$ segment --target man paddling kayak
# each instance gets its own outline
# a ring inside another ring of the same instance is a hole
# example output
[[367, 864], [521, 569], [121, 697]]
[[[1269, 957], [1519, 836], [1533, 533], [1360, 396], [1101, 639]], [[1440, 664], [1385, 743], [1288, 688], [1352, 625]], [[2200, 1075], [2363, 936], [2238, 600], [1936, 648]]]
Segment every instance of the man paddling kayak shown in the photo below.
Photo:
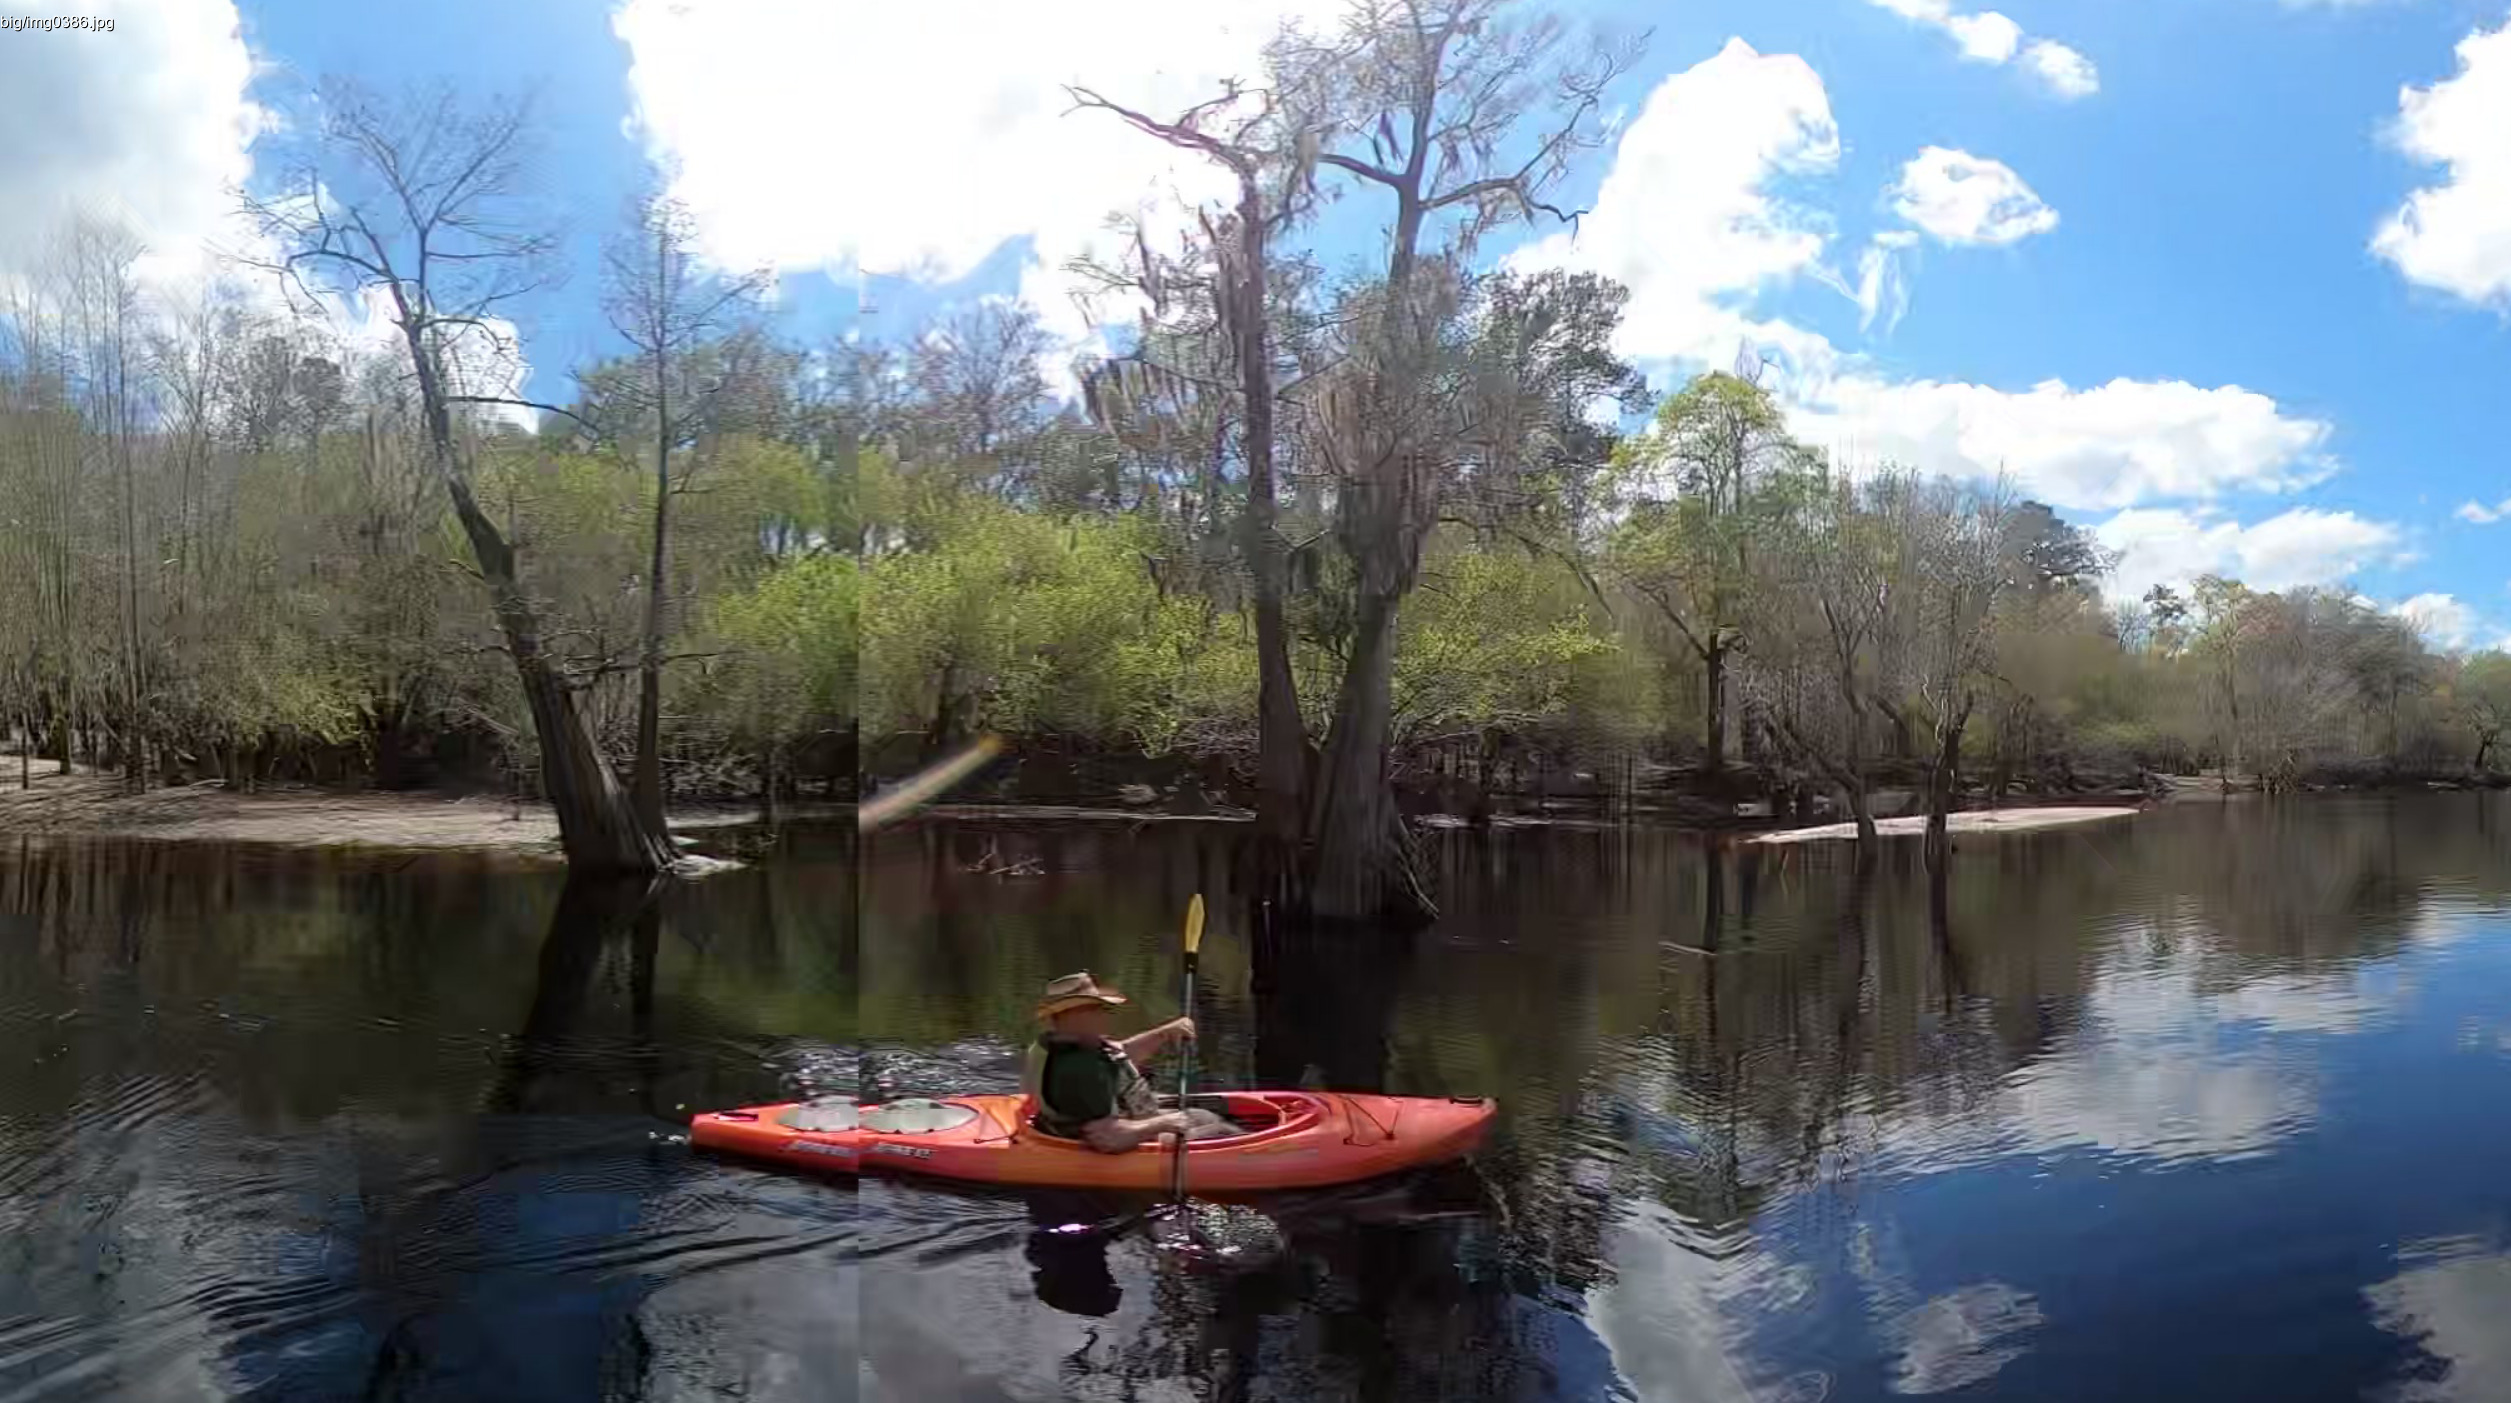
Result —
[[1118, 991], [1101, 988], [1087, 971], [1050, 980], [1036, 1013], [1046, 1027], [1030, 1050], [1025, 1087], [1035, 1107], [1033, 1123], [1044, 1134], [1079, 1140], [1095, 1150], [1118, 1154], [1160, 1137], [1182, 1133], [1192, 1140], [1240, 1134], [1238, 1126], [1212, 1111], [1199, 1108], [1163, 1112], [1138, 1063], [1196, 1035], [1191, 1019], [1179, 1018], [1119, 1042], [1111, 1036], [1113, 1010], [1130, 1002]]

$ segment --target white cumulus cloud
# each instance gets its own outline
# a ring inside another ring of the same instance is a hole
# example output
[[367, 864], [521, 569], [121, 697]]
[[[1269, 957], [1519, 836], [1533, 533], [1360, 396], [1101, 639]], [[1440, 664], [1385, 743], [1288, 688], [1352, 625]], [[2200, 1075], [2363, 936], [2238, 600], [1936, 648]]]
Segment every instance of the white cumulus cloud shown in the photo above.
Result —
[[2120, 511], [2092, 528], [2097, 539], [2120, 557], [2106, 585], [2114, 597], [2133, 600], [2158, 583], [2183, 589], [2193, 578], [2210, 573], [2238, 578], [2256, 589], [2278, 591], [2298, 586], [2334, 584], [2366, 568], [2397, 562], [2408, 553], [2405, 532], [2395, 524], [2362, 517], [2352, 512], [2299, 507], [2247, 525], [2204, 509], [2138, 508]]
[[2495, 524], [2511, 513], [2511, 497], [2490, 506], [2471, 500], [2462, 503], [2453, 513], [2458, 519], [2479, 525]]
[[[2288, 412], [2266, 395], [2236, 386], [2123, 380], [2081, 389], [2053, 380], [2022, 391], [1891, 377], [1812, 330], [1755, 312], [1758, 301], [1802, 278], [1834, 287], [1858, 303], [1865, 322], [1890, 321], [1907, 305], [1907, 287], [1892, 259], [1913, 235], [1887, 232], [1867, 247], [1853, 278], [1830, 266], [1833, 221], [1804, 188], [1837, 169], [1842, 139], [1821, 77], [1799, 57], [1762, 55], [1737, 39], [1712, 58], [1662, 81], [1623, 132], [1590, 214], [1575, 233], [1559, 231], [1516, 251], [1512, 263], [1599, 271], [1632, 289], [1618, 348], [1639, 361], [1689, 370], [1729, 365], [1740, 342], [1767, 355], [1798, 432], [1850, 461], [1890, 457], [1914, 467], [1975, 479], [2010, 472], [2026, 490], [2061, 508], [2110, 509], [2173, 497], [2203, 499], [2231, 491], [2281, 491], [2319, 481], [2334, 469], [2325, 451], [2330, 425]], [[2006, 199], [1988, 199], [1968, 226], [1947, 205], [1944, 227], [1996, 233], [2037, 218]], [[1931, 163], [1922, 156], [1920, 187], [1932, 198]]]
[[2068, 101], [2089, 96], [2099, 91], [2097, 68], [2085, 55], [2063, 43], [2043, 38], [2028, 39], [2019, 23], [1997, 11], [1965, 13], [1956, 10], [1950, 0], [1869, 0], [1873, 4], [1914, 23], [1939, 30], [1953, 40], [1964, 60], [2000, 66], [2018, 61], [2052, 94]]
[[1966, 479], [2008, 474], [2026, 491], [2055, 506], [2080, 509], [2119, 508], [2160, 499], [2213, 497], [2229, 491], [2284, 491], [2322, 481], [2332, 469], [2322, 450], [2330, 425], [2289, 414], [2265, 395], [2235, 386], [2204, 388], [2184, 382], [2116, 380], [2081, 390], [2052, 379], [2020, 393], [1967, 383], [1892, 380], [1860, 368], [1792, 386], [1791, 420], [1799, 435], [1848, 462], [1883, 460]]
[[2404, 87], [2392, 139], [2399, 149], [2419, 162], [2444, 168], [2441, 182], [2415, 190], [2376, 230], [2370, 248], [2412, 282], [2479, 303], [2511, 306], [2511, 26], [2471, 34], [2456, 47], [2460, 67], [2454, 76], [2425, 88]]
[[[222, 254], [268, 255], [267, 244], [241, 212], [238, 195], [254, 178], [254, 142], [280, 122], [253, 94], [257, 65], [230, 0], [117, 0], [94, 11], [115, 20], [113, 32], [0, 33], [0, 129], [14, 134], [0, 168], [0, 285], [38, 273], [75, 226], [83, 222], [128, 234], [141, 249], [133, 267], [145, 315], [180, 316], [196, 313], [206, 300], [240, 293], [255, 309], [278, 313], [286, 306], [275, 277], [225, 264]], [[531, 373], [513, 323], [490, 317], [449, 350], [450, 369], [466, 393], [518, 396]], [[307, 311], [352, 354], [401, 356], [400, 342], [378, 291], [359, 299], [325, 293]], [[536, 416], [529, 410], [499, 406], [492, 416], [528, 426]]]
[[1822, 210], [1790, 200], [1772, 188], [1783, 179], [1830, 174], [1840, 161], [1840, 136], [1822, 79], [1798, 56], [1762, 56], [1741, 39], [1732, 39], [1717, 55], [1660, 83], [1622, 134], [1593, 208], [1577, 231], [1557, 231], [1517, 251], [1509, 261], [1520, 266], [1577, 268], [1611, 276], [1631, 290], [1620, 341], [1634, 355], [1723, 365], [1741, 340], [1778, 343], [1791, 350], [1815, 352], [1821, 339], [1778, 323], [1756, 322], [1744, 311], [1754, 294], [1818, 273], [1832, 223]]
[[2390, 612], [2402, 619], [2420, 635], [2444, 648], [2453, 650], [2465, 648], [2485, 627], [2485, 622], [2475, 608], [2449, 593], [2429, 592], [2413, 596], [2393, 607]]
[[2046, 40], [2036, 40], [2027, 45], [2021, 55], [2024, 66], [2032, 72], [2056, 95], [2071, 100], [2092, 96], [2100, 90], [2098, 72], [2092, 61], [2080, 52], [2064, 44]]
[[255, 67], [229, 0], [121, 0], [93, 11], [115, 19], [115, 30], [0, 34], [0, 131], [9, 134], [0, 166], [0, 274], [25, 274], [72, 221], [82, 217], [121, 225], [146, 246], [138, 272], [150, 283], [197, 279], [205, 269], [204, 245], [236, 233], [235, 190], [252, 172], [251, 145], [269, 119], [249, 93]]
[[1949, 148], [1928, 146], [1907, 163], [1890, 193], [1894, 211], [1903, 219], [1943, 243], [1959, 245], [2009, 245], [2056, 228], [2060, 217], [2012, 168], [1998, 161]]
[[709, 252], [728, 265], [869, 270], [945, 283], [965, 276], [1009, 241], [1033, 241], [1024, 294], [1066, 332], [1080, 330], [1061, 267], [1070, 257], [1107, 244], [1106, 217], [1152, 202], [1165, 214], [1178, 192], [1197, 200], [1221, 197], [1228, 178], [1210, 163], [1175, 151], [1105, 112], [1073, 112], [1065, 83], [1092, 85], [1111, 99], [1166, 117], [1219, 94], [1224, 79], [1260, 80], [1259, 50], [1287, 14], [1331, 15], [1325, 0], [1216, 0], [1208, 5], [1116, 0], [1086, 8], [945, 0], [895, 5], [830, 4], [823, 0], [624, 0], [612, 22], [630, 51], [636, 129], [673, 176], [673, 192], [697, 215]]

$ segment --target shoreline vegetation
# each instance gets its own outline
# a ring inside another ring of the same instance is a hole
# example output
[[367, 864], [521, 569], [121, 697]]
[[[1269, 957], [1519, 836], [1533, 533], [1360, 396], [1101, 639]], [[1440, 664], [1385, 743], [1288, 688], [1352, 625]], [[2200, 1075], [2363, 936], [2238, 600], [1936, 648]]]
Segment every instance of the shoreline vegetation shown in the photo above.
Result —
[[[1212, 162], [1232, 200], [1136, 215], [1129, 236], [1057, 274], [1105, 336], [1078, 345], [1023, 301], [958, 304], [890, 343], [795, 336], [762, 278], [709, 270], [686, 210], [658, 191], [623, 212], [595, 269], [614, 338], [555, 377], [557, 403], [516, 398], [514, 329], [495, 309], [559, 271], [561, 217], [527, 176], [538, 131], [525, 104], [335, 82], [287, 133], [297, 183], [251, 204], [263, 246], [178, 308], [147, 287], [141, 243], [105, 219], [70, 221], [0, 316], [0, 745], [113, 777], [122, 792], [13, 800], [0, 825], [525, 847], [556, 837], [575, 868], [640, 875], [677, 865], [669, 811], [693, 802], [845, 802], [997, 733], [1012, 751], [946, 798], [1254, 816], [1261, 881], [1286, 917], [1322, 927], [1415, 925], [1437, 914], [1416, 830], [1571, 813], [1719, 828], [1927, 816], [1927, 866], [1941, 872], [1953, 814], [1990, 805], [2150, 801], [2158, 773], [2252, 775], [2261, 791], [2488, 782], [2511, 715], [2511, 654], [2463, 649], [2429, 623], [2334, 581], [2269, 591], [2214, 575], [2120, 589], [2114, 555], [2030, 489], [1833, 454], [1794, 436], [1787, 367], [1740, 345], [1731, 366], [1658, 381], [1616, 353], [1631, 291], [1601, 274], [1495, 266], [1491, 240], [1563, 227], [1557, 193], [1602, 145], [1637, 45], [1512, 0], [1462, 0], [1433, 32], [1366, 5], [1326, 35], [1282, 34], [1257, 81], [1174, 112], [1137, 112], [1076, 86], [1073, 117]], [[1311, 238], [1332, 204], [1387, 231], [1360, 259], [1329, 268]], [[349, 337], [333, 311], [363, 299], [397, 335]], [[513, 792], [513, 801], [390, 797], [434, 791]], [[320, 786], [322, 798], [256, 795], [274, 783]]]
[[[77, 770], [65, 777], [53, 760], [35, 760], [0, 790], [0, 836], [264, 845], [305, 850], [491, 854], [528, 862], [563, 863], [558, 818], [546, 803], [493, 794], [279, 785], [246, 791], [215, 780], [132, 792], [110, 771]], [[1725, 833], [1735, 841], [1765, 846], [1857, 840], [1856, 822], [1794, 823], [1752, 806], [1705, 822], [1699, 806], [1551, 799], [1479, 816], [1433, 810], [1414, 812], [1410, 821], [1424, 829], [1498, 831], [1622, 826]], [[2254, 798], [2270, 790], [2255, 776], [2155, 775], [2132, 803], [2122, 791], [2074, 795], [2017, 795], [1948, 813], [1945, 830], [1955, 838], [2033, 832], [2131, 817], [2161, 803]], [[930, 821], [971, 824], [1249, 824], [1255, 811], [1214, 801], [1182, 813], [1139, 785], [1107, 799], [943, 802], [922, 807], [916, 814]], [[790, 821], [844, 822], [857, 813], [853, 803], [781, 802], [772, 815], [757, 804], [726, 802], [677, 808], [668, 815], [669, 831], [686, 846], [727, 830]], [[2491, 778], [2400, 776], [2387, 783], [2307, 785], [2303, 792], [2397, 792], [2496, 787]], [[1877, 838], [1924, 835], [1930, 822], [1923, 812], [1874, 819]], [[716, 860], [699, 857], [685, 875], [713, 869]]]

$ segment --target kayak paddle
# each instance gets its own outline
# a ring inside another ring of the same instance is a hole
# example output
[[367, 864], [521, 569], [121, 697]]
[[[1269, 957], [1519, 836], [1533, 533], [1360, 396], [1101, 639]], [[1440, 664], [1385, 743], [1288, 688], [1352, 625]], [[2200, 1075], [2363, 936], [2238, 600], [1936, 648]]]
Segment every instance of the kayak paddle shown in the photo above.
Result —
[[[1181, 998], [1181, 1017], [1191, 1019], [1195, 972], [1205, 915], [1203, 897], [1198, 892], [1191, 897], [1185, 917], [1183, 933], [1183, 968]], [[1181, 1212], [1186, 1200], [1186, 1146], [1189, 1136], [1181, 1131], [1177, 1137], [1173, 1175], [1174, 1203]], [[1182, 1051], [1179, 1066], [1178, 1108], [1182, 1117], [1187, 1111], [1193, 1049], [1193, 1042], [1189, 1040]]]

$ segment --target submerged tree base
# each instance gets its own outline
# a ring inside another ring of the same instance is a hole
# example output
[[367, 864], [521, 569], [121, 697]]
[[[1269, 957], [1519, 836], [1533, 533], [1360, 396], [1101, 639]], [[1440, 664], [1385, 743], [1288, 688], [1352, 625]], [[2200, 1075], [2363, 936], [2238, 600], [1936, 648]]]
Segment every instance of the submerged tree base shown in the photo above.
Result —
[[[1954, 835], [2035, 831], [2133, 816], [2141, 811], [2135, 808], [2076, 806], [2019, 808], [1955, 812], [1947, 816], [1948, 831]], [[1763, 844], [1786, 844], [1856, 838], [1856, 825], [1845, 822], [1760, 834], [1747, 841]], [[1923, 814], [1877, 820], [1875, 826], [1879, 837], [1923, 835], [1928, 821]]]
[[[65, 776], [51, 760], [31, 763], [32, 788], [17, 789], [15, 763], [0, 794], [0, 834], [119, 837], [171, 841], [238, 842], [300, 847], [499, 852], [526, 859], [562, 862], [558, 822], [548, 805], [489, 796], [453, 797], [420, 793], [343, 792], [289, 787], [244, 794], [215, 782], [132, 793], [112, 774], [80, 770]], [[735, 826], [755, 820], [752, 809], [724, 809], [674, 815], [673, 830]], [[713, 859], [684, 859], [690, 876], [714, 869]]]

